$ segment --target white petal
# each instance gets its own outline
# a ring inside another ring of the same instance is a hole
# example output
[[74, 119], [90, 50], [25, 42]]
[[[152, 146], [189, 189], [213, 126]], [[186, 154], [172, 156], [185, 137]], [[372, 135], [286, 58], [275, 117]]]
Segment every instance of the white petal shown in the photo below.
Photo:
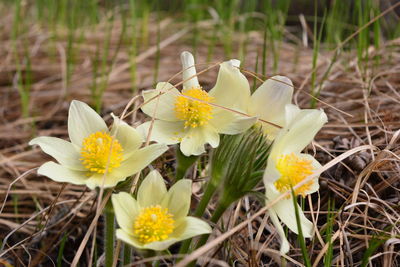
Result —
[[174, 238], [169, 238], [163, 241], [153, 242], [143, 245], [143, 248], [148, 249], [154, 250], [157, 251], [161, 251], [165, 250], [170, 246], [175, 243], [180, 241]]
[[267, 161], [267, 166], [265, 171], [263, 177], [264, 184], [271, 184], [273, 183], [280, 178], [281, 174], [280, 173], [276, 168], [276, 163], [272, 157], [269, 157]]
[[196, 71], [194, 58], [192, 54], [186, 51], [185, 51], [181, 53], [182, 70], [184, 71], [182, 72], [183, 78], [183, 86], [184, 90], [186, 89], [195, 88], [199, 88], [200, 86], [198, 80]]
[[168, 209], [169, 213], [170, 213], [174, 216], [174, 220], [176, 221], [186, 216], [189, 211], [192, 192], [192, 184], [191, 180], [187, 179], [181, 179], [172, 186], [164, 197], [162, 201], [162, 206]]
[[120, 192], [120, 193], [112, 195], [112, 202], [118, 224], [123, 230], [132, 235], [133, 235], [133, 227], [136, 216], [140, 213], [140, 208], [136, 200], [129, 194], [125, 192]]
[[187, 156], [195, 155], [199, 155], [205, 152], [204, 144], [208, 143], [214, 148], [219, 145], [219, 135], [215, 129], [211, 126], [208, 125], [189, 129], [187, 133], [184, 137], [180, 145], [180, 148], [183, 154]]
[[243, 116], [239, 114], [225, 110], [219, 109], [214, 113], [213, 118], [209, 122], [217, 131], [218, 133], [227, 134], [231, 135], [240, 133], [245, 131], [251, 127], [257, 121], [257, 117], [251, 117]]
[[161, 82], [157, 84], [157, 85], [155, 90], [147, 90], [142, 92], [143, 97], [146, 104], [141, 107], [142, 111], [148, 115], [148, 116], [163, 120], [170, 121], [178, 121], [178, 118], [176, 117], [175, 108], [176, 97], [181, 94], [174, 86], [169, 83], [165, 82]]
[[271, 220], [275, 227], [281, 240], [281, 244], [280, 251], [282, 254], [286, 254], [288, 253], [290, 249], [290, 245], [287, 239], [283, 228], [274, 210], [272, 209], [271, 208], [268, 212], [270, 216]]
[[154, 205], [160, 205], [163, 198], [167, 191], [164, 180], [160, 174], [157, 170], [152, 170], [146, 177], [142, 182], [140, 186], [138, 191], [137, 198], [138, 202], [141, 207], [148, 207]]
[[293, 85], [290, 79], [286, 77], [282, 76], [275, 76], [266, 81], [255, 91], [251, 97], [251, 103], [249, 109], [249, 113], [255, 115], [260, 118], [266, 120], [284, 127], [285, 119], [285, 108], [286, 104], [290, 104], [292, 99], [293, 91]]
[[124, 181], [127, 177], [128, 176], [122, 177], [124, 176], [115, 175], [112, 171], [111, 173], [103, 174], [96, 173], [91, 175], [86, 181], [86, 186], [90, 188], [91, 189], [93, 189], [97, 187], [110, 188], [115, 186], [120, 182]]
[[116, 235], [117, 239], [118, 239], [124, 242], [125, 243], [130, 245], [136, 248], [140, 249], [144, 249], [144, 246], [139, 241], [135, 239], [135, 237], [129, 234], [123, 230], [121, 229], [117, 229], [116, 231]]
[[46, 176], [55, 181], [60, 182], [65, 182], [73, 184], [80, 185], [86, 184], [87, 178], [85, 174], [87, 174], [85, 172], [72, 170], [65, 167], [59, 164], [52, 162], [45, 162], [38, 170], [38, 174]]
[[282, 126], [286, 127], [288, 126], [292, 123], [293, 123], [294, 118], [300, 113], [300, 108], [297, 106], [293, 104], [287, 104], [285, 107], [285, 125]]
[[121, 166], [113, 170], [111, 174], [116, 177], [125, 178], [134, 174], [140, 171], [147, 166], [153, 161], [166, 151], [169, 148], [163, 144], [153, 144], [138, 150], [133, 153], [129, 158], [125, 159], [121, 164]]
[[212, 232], [212, 230], [209, 224], [202, 220], [194, 217], [188, 216], [183, 218], [182, 218], [179, 224], [172, 235], [174, 237], [179, 240], [183, 240], [196, 236], [204, 234], [208, 234]]
[[209, 95], [215, 98], [215, 103], [224, 107], [233, 108], [244, 111], [246, 110], [250, 99], [250, 89], [249, 84], [246, 78], [240, 71], [236, 66], [238, 61], [228, 61], [221, 64], [216, 84], [213, 89], [210, 90]]
[[[163, 143], [169, 145], [179, 143], [185, 134], [184, 124], [185, 123], [181, 121], [177, 122], [173, 122], [158, 120], [154, 120], [153, 127], [151, 132], [150, 141], [155, 141], [159, 143]], [[151, 122], [145, 122], [137, 127], [137, 130], [141, 135], [145, 140], [149, 132], [149, 129], [151, 125]]]
[[80, 147], [84, 138], [88, 137], [90, 134], [101, 131], [102, 132], [108, 132], [108, 129], [103, 119], [91, 108], [85, 103], [77, 100], [73, 100], [70, 106], [68, 120], [68, 132], [72, 143]]
[[[287, 199], [281, 200], [275, 204], [272, 208], [277, 214], [277, 215], [282, 222], [287, 225], [288, 228], [295, 233], [298, 234], [298, 231], [294, 206], [292, 198]], [[297, 203], [298, 208], [300, 217], [300, 221], [303, 234], [303, 236], [307, 238], [311, 238], [313, 234], [313, 223], [306, 218], [300, 206]]]
[[276, 138], [272, 148], [270, 156], [274, 157], [278, 157], [283, 154], [300, 153], [312, 140], [317, 133], [327, 121], [327, 117], [325, 113], [321, 110], [301, 110], [298, 115], [294, 118], [292, 123], [287, 127], [283, 129]]
[[80, 154], [77, 147], [76, 147], [71, 143], [61, 139], [53, 137], [48, 137], [42, 136], [44, 137], [39, 137], [35, 138], [29, 142], [29, 145], [39, 145], [44, 152], [49, 155], [56, 159], [60, 164], [70, 169], [84, 171], [85, 169], [82, 164], [80, 160]]
[[111, 130], [111, 135], [117, 134], [115, 136], [118, 141], [121, 145], [123, 149], [124, 157], [126, 158], [130, 156], [133, 152], [140, 148], [140, 147], [144, 140], [137, 130], [134, 128], [126, 124], [127, 123], [118, 122], [119, 119], [117, 118], [118, 120], [115, 121]]

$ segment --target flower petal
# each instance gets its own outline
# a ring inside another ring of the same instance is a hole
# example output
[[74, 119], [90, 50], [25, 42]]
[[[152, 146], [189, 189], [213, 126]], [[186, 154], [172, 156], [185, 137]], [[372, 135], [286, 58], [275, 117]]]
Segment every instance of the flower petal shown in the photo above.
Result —
[[[300, 156], [300, 157], [311, 161], [314, 170], [318, 170], [318, 169], [322, 168], [322, 165], [311, 155], [302, 153], [298, 155]], [[311, 194], [319, 190], [319, 177], [314, 177], [312, 180], [313, 182], [310, 189], [309, 190], [304, 193], [306, 194]]]
[[147, 244], [143, 245], [143, 248], [148, 249], [154, 250], [157, 251], [161, 251], [165, 250], [170, 246], [175, 243], [180, 241], [174, 238], [169, 238], [163, 241], [152, 242]]
[[189, 216], [185, 216], [187, 217], [182, 218], [179, 224], [171, 236], [179, 240], [183, 240], [196, 236], [204, 234], [208, 234], [212, 232], [212, 230], [209, 224], [202, 220], [194, 217]]
[[38, 170], [38, 174], [46, 176], [55, 181], [60, 182], [65, 182], [73, 184], [80, 185], [86, 184], [87, 178], [85, 174], [85, 172], [73, 170], [65, 167], [59, 164], [50, 161], [43, 164]]
[[125, 192], [120, 192], [120, 193], [112, 195], [112, 202], [118, 224], [124, 231], [132, 235], [134, 234], [133, 229], [134, 222], [136, 217], [140, 212], [140, 208], [138, 202], [129, 194]]
[[288, 253], [290, 249], [290, 245], [287, 239], [283, 228], [274, 210], [275, 209], [270, 209], [268, 212], [270, 216], [271, 220], [275, 227], [281, 240], [281, 244], [280, 251], [282, 254], [286, 254]]
[[204, 144], [208, 143], [214, 148], [218, 146], [220, 140], [219, 135], [215, 129], [211, 126], [203, 126], [189, 129], [183, 139], [180, 145], [180, 148], [183, 154], [187, 156], [195, 155], [199, 155], [205, 152]]
[[139, 241], [135, 239], [135, 237], [129, 234], [122, 229], [117, 229], [116, 231], [116, 235], [117, 239], [118, 239], [124, 242], [125, 243], [130, 245], [136, 248], [140, 249], [144, 249], [145, 247]]
[[93, 189], [97, 187], [110, 188], [115, 186], [120, 182], [124, 181], [127, 177], [127, 176], [124, 177], [115, 175], [114, 173], [109, 173], [103, 174], [95, 173], [90, 176], [86, 181], [86, 186], [90, 188], [91, 189]]
[[218, 133], [227, 134], [231, 135], [240, 133], [245, 131], [251, 127], [257, 121], [257, 117], [247, 117], [230, 111], [219, 109], [214, 113], [213, 117], [210, 121], [210, 124], [215, 128]]
[[134, 174], [140, 171], [165, 152], [169, 148], [163, 144], [154, 144], [135, 151], [131, 156], [123, 161], [120, 166], [112, 171], [112, 176], [118, 177], [125, 178]]
[[57, 160], [60, 164], [68, 168], [73, 170], [84, 171], [85, 169], [80, 160], [80, 154], [77, 148], [71, 143], [61, 139], [53, 137], [47, 137], [44, 136], [35, 138], [29, 142], [29, 145], [39, 145], [42, 150], [47, 154], [51, 156]]
[[128, 158], [133, 152], [140, 148], [140, 147], [144, 140], [138, 131], [134, 128], [130, 126], [118, 118], [114, 116], [114, 123], [111, 130], [111, 135], [115, 135], [116, 138], [122, 146], [124, 154], [124, 158]]
[[157, 84], [157, 85], [155, 90], [146, 90], [142, 92], [143, 97], [146, 104], [141, 107], [142, 111], [148, 115], [148, 116], [163, 120], [170, 121], [176, 121], [180, 120], [176, 117], [175, 110], [175, 105], [176, 97], [180, 94], [178, 90], [171, 84], [166, 82], [161, 82]]
[[80, 147], [81, 147], [83, 139], [89, 136], [90, 134], [101, 131], [102, 132], [108, 132], [108, 129], [103, 119], [91, 108], [85, 103], [74, 99], [71, 103], [69, 110], [68, 123], [68, 132], [72, 143]]
[[209, 95], [215, 98], [215, 103], [222, 106], [230, 108], [234, 108], [240, 110], [245, 111], [250, 99], [250, 89], [249, 84], [246, 78], [240, 71], [238, 68], [241, 62], [237, 60], [231, 60], [220, 64], [220, 69], [218, 75], [217, 81], [213, 89], [210, 90]]
[[157, 170], [153, 170], [148, 174], [142, 182], [140, 186], [138, 191], [137, 198], [140, 207], [148, 207], [154, 205], [159, 205], [167, 191], [164, 180], [160, 174]]
[[[283, 223], [287, 225], [287, 227], [295, 233], [298, 234], [298, 230], [296, 220], [295, 210], [291, 196], [289, 199], [285, 198], [279, 201], [272, 206], [270, 210], [274, 210], [279, 218]], [[299, 205], [298, 207], [300, 218], [301, 226], [304, 237], [311, 238], [313, 234], [313, 227], [314, 227], [313, 223], [306, 218]], [[267, 199], [270, 201], [272, 201], [277, 198], [281, 194], [270, 184], [265, 186]]]
[[192, 54], [186, 51], [185, 51], [181, 53], [182, 70], [184, 71], [182, 72], [183, 78], [183, 89], [199, 88], [200, 86], [198, 80], [196, 71], [194, 58]]
[[[181, 121], [177, 122], [173, 122], [158, 120], [154, 120], [153, 127], [151, 132], [150, 141], [155, 141], [159, 143], [163, 143], [169, 145], [179, 143], [183, 137], [185, 133], [184, 124], [185, 123]], [[146, 139], [150, 128], [151, 122], [145, 122], [137, 127], [137, 131], [141, 134], [144, 139]]]
[[269, 157], [267, 161], [267, 166], [265, 171], [263, 177], [264, 184], [271, 184], [273, 183], [280, 178], [281, 174], [276, 168], [276, 163], [272, 157]]
[[[276, 124], [282, 127], [285, 127], [285, 105], [290, 104], [293, 94], [293, 84], [289, 78], [282, 76], [275, 76], [266, 81], [255, 91], [251, 97], [251, 102], [249, 106], [249, 113], [269, 122]], [[261, 122], [264, 131], [269, 135], [271, 139], [279, 133], [279, 128], [266, 123]]]
[[162, 200], [162, 207], [168, 208], [169, 213], [170, 213], [174, 216], [174, 220], [176, 221], [184, 217], [188, 214], [189, 210], [192, 192], [192, 184], [191, 180], [187, 179], [181, 179], [172, 186]]
[[270, 156], [276, 158], [283, 154], [300, 153], [312, 140], [317, 133], [327, 121], [327, 115], [321, 110], [308, 109], [304, 110], [301, 110], [295, 118], [294, 118], [292, 123], [283, 129], [276, 138], [273, 146], [271, 152]]

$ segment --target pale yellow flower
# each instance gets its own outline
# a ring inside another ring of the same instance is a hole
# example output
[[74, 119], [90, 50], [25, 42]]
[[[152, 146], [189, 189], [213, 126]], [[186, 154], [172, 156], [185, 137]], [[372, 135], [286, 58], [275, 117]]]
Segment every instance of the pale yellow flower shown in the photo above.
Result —
[[[287, 123], [286, 118], [286, 105], [291, 104], [293, 93], [293, 85], [290, 79], [284, 76], [274, 76], [267, 80], [259, 87], [256, 90], [251, 96], [248, 102], [248, 114], [258, 117], [258, 118], [285, 128]], [[264, 122], [258, 122], [269, 140], [273, 140], [279, 132], [280, 128]]]
[[[320, 163], [312, 156], [301, 152], [312, 140], [316, 134], [327, 121], [327, 115], [321, 110], [300, 110], [296, 107], [291, 105], [287, 105], [286, 118], [289, 124], [280, 131], [274, 142], [268, 159], [267, 166], [264, 176], [264, 182], [266, 190], [267, 203], [269, 203], [308, 177], [321, 167]], [[288, 228], [297, 234], [298, 230], [295, 215], [295, 209], [291, 195], [288, 198], [281, 200], [272, 207], [269, 211], [270, 216], [281, 238], [281, 252], [285, 254], [289, 251], [289, 245], [282, 227], [280, 221], [287, 225]], [[305, 196], [315, 192], [319, 189], [318, 176], [314, 178], [295, 190], [295, 195]], [[313, 234], [313, 223], [307, 219], [299, 206], [299, 209], [301, 226], [304, 237], [311, 238]]]
[[[248, 81], [238, 68], [240, 63], [237, 59], [221, 63], [216, 85], [208, 92], [204, 91], [197, 80], [193, 56], [188, 52], [183, 52], [181, 56], [183, 67], [183, 76], [184, 80], [182, 94], [172, 85], [168, 83], [158, 83], [155, 90], [148, 90], [143, 92], [144, 102], [154, 99], [142, 107], [142, 111], [155, 119], [151, 134], [151, 140], [169, 144], [175, 144], [180, 143], [180, 149], [186, 156], [203, 154], [205, 150], [204, 146], [207, 142], [214, 148], [219, 145], [219, 134], [237, 134], [246, 130], [255, 123], [256, 118], [244, 116], [209, 104], [214, 104], [241, 112], [246, 112], [250, 91]], [[146, 137], [150, 127], [150, 121], [138, 127]], [[159, 98], [154, 98], [161, 94]]]
[[123, 192], [112, 195], [112, 201], [117, 221], [120, 228], [116, 232], [117, 238], [128, 244], [140, 249], [148, 249], [160, 251], [166, 249], [171, 245], [182, 240], [203, 234], [207, 234], [211, 232], [210, 226], [205, 222], [195, 217], [187, 216], [189, 210], [192, 191], [192, 184], [191, 180], [183, 179], [177, 182], [167, 191], [164, 181], [160, 174], [155, 170], [148, 174], [138, 189], [137, 199], [134, 199], [130, 194]]
[[161, 144], [156, 144], [141, 148], [142, 142], [142, 137], [136, 130], [114, 116], [114, 123], [110, 131], [107, 127], [103, 119], [92, 109], [86, 104], [82, 102], [74, 100], [70, 106], [68, 120], [68, 131], [71, 142], [66, 141], [58, 138], [44, 136], [35, 138], [29, 142], [30, 145], [39, 145], [43, 151], [56, 159], [58, 163], [50, 161], [45, 163], [38, 169], [38, 173], [48, 177], [55, 181], [73, 183], [71, 184], [85, 185], [92, 189], [103, 185], [103, 178], [105, 174], [104, 187], [113, 187], [119, 182], [143, 169], [168, 149], [167, 145]]

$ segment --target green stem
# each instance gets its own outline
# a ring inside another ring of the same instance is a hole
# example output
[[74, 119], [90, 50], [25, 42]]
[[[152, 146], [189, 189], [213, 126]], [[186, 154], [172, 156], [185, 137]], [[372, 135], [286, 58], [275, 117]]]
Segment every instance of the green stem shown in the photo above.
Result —
[[124, 243], [123, 256], [123, 266], [129, 265], [131, 262], [131, 247], [129, 245], [125, 244]]
[[104, 212], [105, 220], [105, 266], [108, 267], [112, 267], [114, 254], [114, 222], [115, 216], [112, 207], [111, 201], [108, 201]]
[[184, 178], [189, 168], [196, 162], [199, 157], [200, 156], [186, 156], [180, 151], [180, 147], [178, 146], [175, 147], [176, 153], [176, 177], [175, 175], [176, 181], [177, 181]]
[[[204, 213], [210, 200], [217, 188], [212, 181], [213, 180], [210, 180], [206, 188], [202, 198], [197, 207], [194, 214], [195, 217], [201, 217]], [[191, 244], [192, 239], [186, 239], [182, 244], [180, 249], [179, 254], [187, 254], [188, 251]]]
[[[217, 223], [226, 210], [232, 202], [230, 201], [226, 198], [222, 198], [220, 203], [219, 203], [210, 220], [211, 222], [216, 223]], [[209, 237], [209, 234], [205, 235], [202, 235], [198, 242], [197, 243], [195, 249], [197, 249], [204, 245], [207, 241]], [[190, 267], [194, 267], [196, 262], [194, 261], [187, 266]]]

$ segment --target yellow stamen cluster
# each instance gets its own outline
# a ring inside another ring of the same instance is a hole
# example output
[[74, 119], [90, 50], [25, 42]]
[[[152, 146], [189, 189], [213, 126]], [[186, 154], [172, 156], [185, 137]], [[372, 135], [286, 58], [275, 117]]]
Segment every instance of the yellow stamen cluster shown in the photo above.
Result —
[[[207, 124], [212, 117], [212, 111], [213, 107], [208, 103], [212, 102], [214, 98], [212, 97], [205, 91], [200, 88], [194, 88], [186, 90], [182, 93], [183, 96], [177, 96], [175, 104], [175, 110], [177, 118], [185, 121], [185, 128], [190, 127], [195, 128]], [[201, 100], [203, 101], [194, 100], [186, 97], [187, 96]]]
[[[291, 154], [283, 155], [280, 157], [276, 165], [277, 170], [280, 172], [281, 176], [274, 184], [278, 191], [283, 192], [289, 190], [307, 177], [312, 174], [314, 169], [311, 160], [303, 159], [299, 157], [296, 154], [292, 153]], [[311, 180], [298, 188], [294, 190], [295, 195], [300, 195], [305, 196], [307, 191], [312, 187], [313, 181]]]
[[141, 243], [145, 244], [153, 242], [160, 241], [167, 239], [174, 229], [174, 224], [173, 215], [169, 214], [167, 208], [163, 208], [158, 205], [150, 206], [142, 209], [140, 213], [137, 217], [134, 223], [134, 233], [136, 237]]
[[110, 172], [115, 168], [119, 167], [123, 158], [122, 152], [123, 150], [120, 143], [114, 138], [107, 133], [103, 132], [97, 132], [90, 135], [83, 140], [81, 151], [81, 157], [80, 159], [84, 167], [89, 171], [95, 173], [104, 174], [108, 166], [108, 172]]

